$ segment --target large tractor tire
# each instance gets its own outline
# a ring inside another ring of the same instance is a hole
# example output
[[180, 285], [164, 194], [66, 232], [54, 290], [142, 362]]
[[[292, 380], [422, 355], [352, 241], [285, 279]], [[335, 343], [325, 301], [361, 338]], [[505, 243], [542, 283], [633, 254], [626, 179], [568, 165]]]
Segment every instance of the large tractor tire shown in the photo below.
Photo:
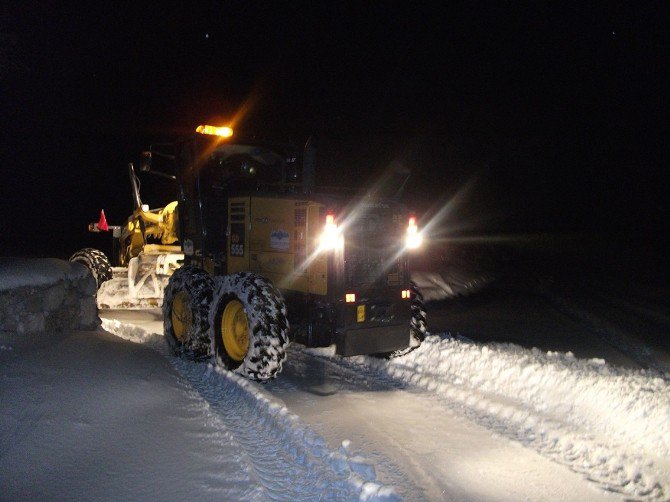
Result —
[[163, 307], [164, 337], [173, 354], [197, 360], [205, 359], [211, 355], [210, 349], [211, 343], [209, 337], [209, 309], [211, 304], [214, 285], [214, 280], [208, 273], [201, 269], [193, 266], [182, 266], [170, 278], [164, 293]]
[[410, 327], [410, 342], [407, 348], [402, 349], [387, 353], [377, 354], [375, 356], [389, 359], [403, 356], [417, 349], [424, 340], [428, 333], [427, 326], [427, 316], [422, 294], [415, 283], [411, 281], [410, 286], [410, 308], [411, 312]]
[[89, 269], [96, 282], [98, 290], [103, 282], [110, 280], [113, 276], [111, 263], [107, 257], [102, 251], [92, 248], [84, 248], [73, 254], [68, 261], [81, 263]]
[[410, 286], [410, 307], [412, 315], [410, 325], [411, 334], [419, 341], [419, 345], [425, 338], [428, 333], [427, 326], [427, 316], [423, 296], [415, 283], [411, 281]]
[[209, 320], [210, 334], [217, 363], [227, 369], [254, 380], [265, 381], [275, 378], [282, 368], [282, 364], [286, 357], [286, 347], [289, 342], [288, 334], [289, 328], [285, 303], [281, 294], [270, 281], [258, 275], [247, 272], [240, 272], [217, 279]]

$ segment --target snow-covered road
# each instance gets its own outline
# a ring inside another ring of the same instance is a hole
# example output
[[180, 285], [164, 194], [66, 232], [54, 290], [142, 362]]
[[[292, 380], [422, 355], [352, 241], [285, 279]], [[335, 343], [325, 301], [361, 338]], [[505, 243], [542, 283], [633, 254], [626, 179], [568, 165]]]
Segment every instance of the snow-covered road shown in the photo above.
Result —
[[256, 488], [245, 460], [222, 421], [210, 412], [206, 404], [160, 354], [148, 347], [130, 343], [104, 332], [77, 332], [43, 338], [33, 338], [30, 343], [4, 345], [0, 355], [2, 370], [2, 386], [0, 390], [3, 413], [0, 432], [0, 483], [2, 500], [55, 499], [132, 499], [191, 498], [206, 499], [225, 494], [237, 499], [253, 495]]
[[432, 392], [425, 392], [387, 377], [371, 368], [349, 365], [338, 359], [314, 357], [298, 347], [293, 347], [281, 378], [267, 385], [266, 389], [283, 400], [291, 411], [298, 415], [333, 446], [348, 437], [352, 447], [374, 462], [380, 482], [392, 485], [405, 500], [497, 500], [588, 499], [597, 500], [606, 497], [565, 467], [551, 462], [534, 452], [506, 439], [441, 405]]
[[349, 500], [361, 498], [395, 499], [392, 489], [377, 485], [367, 463], [350, 455], [328, 448], [322, 439], [303, 426], [300, 420], [245, 380], [209, 366], [168, 357], [161, 337], [126, 325], [123, 337], [140, 337], [143, 344], [132, 343], [103, 331], [54, 334], [46, 341], [43, 334], [3, 343], [0, 350], [2, 418], [0, 425], [0, 500], [38, 499], [157, 500]]
[[[628, 282], [621, 287], [598, 287], [600, 276], [577, 280], [525, 271], [513, 280], [486, 282], [486, 289], [471, 295], [478, 283], [464, 281], [465, 290], [454, 291], [452, 278], [436, 284], [436, 291], [448, 284], [452, 294], [470, 294], [433, 305], [433, 331], [416, 352], [390, 361], [367, 357], [340, 358], [329, 349], [311, 349], [291, 344], [280, 378], [261, 385], [211, 365], [173, 358], [165, 347], [160, 310], [101, 311], [105, 331], [17, 333], [0, 330], [0, 403], [0, 499], [49, 498], [142, 499], [361, 500], [600, 500], [668, 500], [670, 496], [670, 381], [665, 335], [669, 331], [666, 295], [641, 296]], [[658, 282], [639, 283], [639, 293], [648, 293]]]
[[[285, 369], [277, 380], [265, 385], [248, 384], [282, 403], [330, 447], [373, 464], [379, 484], [392, 485], [405, 500], [463, 499], [482, 500], [618, 498], [622, 496], [654, 499], [666, 498], [670, 482], [667, 439], [670, 435], [670, 397], [667, 380], [652, 372], [611, 367], [601, 360], [580, 360], [569, 354], [545, 353], [512, 345], [478, 344], [465, 340], [433, 336], [414, 354], [389, 362], [366, 357], [342, 359], [325, 350], [309, 350], [297, 345], [291, 347]], [[109, 312], [111, 318], [122, 318], [149, 332], [161, 330], [158, 313]], [[123, 335], [128, 325], [107, 326]]]

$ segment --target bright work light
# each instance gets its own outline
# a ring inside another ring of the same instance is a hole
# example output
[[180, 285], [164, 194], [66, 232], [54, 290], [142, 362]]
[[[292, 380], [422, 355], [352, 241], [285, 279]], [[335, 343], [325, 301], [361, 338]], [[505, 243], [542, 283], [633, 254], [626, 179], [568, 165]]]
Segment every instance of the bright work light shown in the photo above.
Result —
[[333, 214], [326, 214], [326, 221], [323, 232], [320, 237], [319, 246], [319, 251], [326, 251], [338, 249], [342, 249], [344, 244], [344, 238], [342, 234], [342, 231], [335, 222]]
[[423, 238], [421, 234], [418, 230], [418, 227], [416, 222], [416, 218], [413, 216], [409, 218], [406, 236], [406, 249], [415, 249], [421, 246]]

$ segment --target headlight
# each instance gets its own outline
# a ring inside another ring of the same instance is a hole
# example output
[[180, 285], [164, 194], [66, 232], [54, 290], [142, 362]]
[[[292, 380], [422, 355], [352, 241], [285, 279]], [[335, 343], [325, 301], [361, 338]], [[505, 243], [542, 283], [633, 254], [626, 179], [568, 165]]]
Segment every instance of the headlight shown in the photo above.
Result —
[[418, 227], [416, 222], [416, 218], [413, 216], [409, 218], [409, 220], [406, 235], [405, 245], [407, 249], [416, 249], [420, 247], [423, 241], [423, 238], [421, 234], [418, 230]]
[[323, 232], [320, 237], [319, 242], [319, 251], [327, 251], [339, 249], [342, 249], [344, 245], [344, 238], [342, 234], [342, 230], [335, 222], [334, 215], [330, 214], [326, 214], [326, 221]]

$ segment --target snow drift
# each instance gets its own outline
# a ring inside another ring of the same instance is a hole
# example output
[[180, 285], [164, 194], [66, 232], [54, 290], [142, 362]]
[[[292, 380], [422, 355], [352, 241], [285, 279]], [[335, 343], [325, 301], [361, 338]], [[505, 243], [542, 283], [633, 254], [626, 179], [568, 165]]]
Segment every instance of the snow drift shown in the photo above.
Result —
[[601, 359], [579, 360], [571, 354], [526, 349], [512, 344], [481, 344], [445, 335], [432, 335], [414, 352], [402, 358], [386, 361], [365, 357], [341, 359], [330, 349], [306, 349], [313, 354], [338, 359], [341, 364], [366, 367], [405, 385], [433, 393], [446, 405], [464, 413], [486, 427], [528, 446], [609, 489], [630, 496], [664, 500], [670, 493], [670, 386], [668, 376], [655, 371], [625, 369], [612, 366]]

